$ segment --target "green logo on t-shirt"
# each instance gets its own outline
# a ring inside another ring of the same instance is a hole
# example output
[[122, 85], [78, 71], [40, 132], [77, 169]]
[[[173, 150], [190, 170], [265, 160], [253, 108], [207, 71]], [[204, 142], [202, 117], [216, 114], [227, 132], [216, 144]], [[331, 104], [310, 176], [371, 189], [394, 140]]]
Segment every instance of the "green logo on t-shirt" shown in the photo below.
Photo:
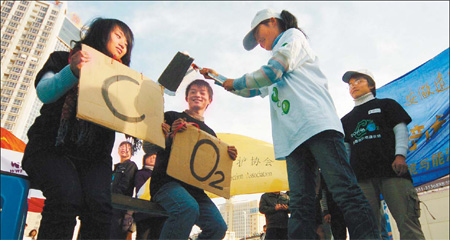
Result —
[[359, 139], [363, 137], [369, 133], [369, 132], [373, 132], [379, 129], [379, 127], [372, 121], [374, 120], [363, 120], [359, 122], [358, 123], [355, 130], [355, 131], [350, 135], [356, 139]]
[[277, 106], [282, 109], [283, 113], [284, 114], [288, 114], [288, 113], [290, 109], [290, 102], [288, 100], [280, 101], [279, 98], [278, 94], [278, 90], [275, 86], [273, 89], [273, 93], [271, 98], [273, 102], [277, 103]]

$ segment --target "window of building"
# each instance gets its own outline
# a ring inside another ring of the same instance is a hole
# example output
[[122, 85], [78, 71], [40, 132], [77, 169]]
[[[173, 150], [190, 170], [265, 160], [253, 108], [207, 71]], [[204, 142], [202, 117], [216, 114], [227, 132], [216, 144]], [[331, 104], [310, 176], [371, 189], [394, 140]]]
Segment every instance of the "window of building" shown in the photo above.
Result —
[[17, 95], [17, 97], [24, 98], [25, 97], [25, 93], [23, 92], [18, 92]]
[[14, 124], [10, 123], [5, 123], [4, 128], [5, 126], [5, 129], [9, 130], [7, 131], [12, 131], [14, 127]]
[[13, 82], [8, 81], [7, 83], [6, 81], [6, 86], [8, 87], [15, 88], [15, 87], [17, 84]]
[[4, 19], [5, 18], [8, 16], [8, 13], [2, 11], [1, 13], [2, 21], [3, 24], [4, 20], [3, 22]]
[[25, 62], [20, 60], [16, 60], [15, 63], [16, 65], [20, 66], [24, 66], [25, 64]]
[[19, 76], [14, 74], [11, 74], [9, 77], [9, 79], [16, 80], [20, 77]]
[[13, 103], [15, 105], [21, 106], [23, 102], [22, 100], [15, 99]]
[[2, 38], [6, 40], [11, 40], [12, 38], [12, 36], [7, 34], [2, 34]]
[[6, 6], [12, 7], [14, 5], [13, 1], [6, 1]]
[[36, 21], [38, 23], [42, 23], [43, 22], [43, 18], [37, 18]]
[[9, 13], [11, 9], [12, 8], [4, 7], [1, 9], [3, 12]]
[[10, 26], [14, 28], [17, 28], [18, 24], [19, 23], [14, 22], [10, 22], [9, 25]]
[[24, 47], [23, 48], [22, 46], [21, 51], [26, 52], [30, 52], [30, 48]]
[[9, 89], [2, 89], [2, 94], [9, 96], [11, 96], [13, 94], [13, 90]]
[[34, 53], [34, 55], [39, 56], [41, 56], [42, 52], [37, 50], [35, 50]]
[[31, 70], [27, 70], [26, 73], [27, 76], [33, 76], [34, 71]]
[[[15, 114], [19, 113], [19, 108], [15, 107], [12, 107], [11, 109], [11, 113], [17, 113]], [[3, 105], [2, 106], [3, 108]]]
[[22, 17], [24, 15], [23, 12], [19, 11], [16, 11], [15, 14], [15, 16]]
[[49, 34], [46, 32], [42, 32], [42, 36], [47, 37], [48, 37]]
[[27, 34], [27, 38], [31, 40], [35, 40], [36, 38], [37, 37], [31, 34]]
[[6, 32], [12, 34], [16, 33], [15, 32], [15, 30], [11, 28], [6, 28]]
[[1, 46], [8, 47], [9, 46], [9, 42], [3, 41], [1, 41]]
[[41, 6], [40, 10], [45, 12], [49, 9], [43, 6]]
[[29, 1], [21, 1], [21, 4], [26, 5], [30, 4], [27, 2]]
[[1, 54], [4, 54], [6, 51], [6, 49], [2, 48], [1, 49]]
[[19, 22], [20, 22], [21, 18], [17, 16], [12, 16], [12, 20]]
[[10, 121], [15, 121], [17, 117], [13, 115], [8, 115], [8, 116], [7, 120]]
[[51, 17], [50, 15], [49, 20], [54, 21], [55, 21], [56, 17], [52, 16]]
[[26, 10], [26, 7], [22, 5], [19, 5], [18, 8], [19, 10], [24, 11]]
[[43, 38], [40, 38], [39, 41], [39, 43], [46, 43], [47, 40]]
[[2, 96], [1, 98], [1, 102], [4, 103], [9, 103], [10, 99], [9, 97]]
[[31, 24], [33, 27], [40, 28], [41, 24], [37, 22], [34, 22]]
[[39, 11], [38, 16], [43, 17], [45, 17], [45, 12], [40, 12]]
[[28, 40], [24, 40], [26, 41], [23, 41], [23, 44], [28, 46], [32, 46], [33, 44], [33, 42]]
[[7, 107], [7, 105], [3, 105], [2, 103], [1, 107], [1, 111], [6, 111]]
[[42, 49], [40, 50], [44, 49], [44, 46], [42, 44], [38, 44], [36, 47], [38, 49]]
[[20, 90], [22, 90], [26, 91], [28, 88], [28, 86], [22, 84], [20, 87]]
[[30, 83], [32, 81], [31, 78], [25, 77], [23, 80], [24, 83]]
[[30, 28], [29, 32], [30, 31], [32, 33], [36, 34], [40, 31], [38, 29], [34, 28]]
[[29, 67], [31, 69], [36, 69], [36, 65], [35, 64], [31, 64], [30, 62]]
[[21, 73], [23, 69], [18, 67], [13, 67], [12, 70], [13, 72], [21, 74], [19, 73]]

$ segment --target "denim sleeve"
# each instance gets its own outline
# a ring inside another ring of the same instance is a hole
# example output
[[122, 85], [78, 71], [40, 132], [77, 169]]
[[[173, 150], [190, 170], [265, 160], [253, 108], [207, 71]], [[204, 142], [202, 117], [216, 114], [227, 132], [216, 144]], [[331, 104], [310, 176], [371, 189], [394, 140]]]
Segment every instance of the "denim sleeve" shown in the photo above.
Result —
[[281, 78], [288, 68], [288, 60], [282, 53], [277, 53], [269, 60], [268, 64], [263, 66], [258, 70], [252, 73], [246, 74], [240, 78], [234, 80], [233, 84], [233, 88], [237, 90], [248, 89], [258, 89], [264, 87], [269, 86], [281, 80]]
[[261, 95], [261, 93], [259, 89], [244, 89], [240, 90], [235, 90], [231, 92], [233, 93], [240, 96], [244, 97], [249, 98]]
[[68, 65], [59, 72], [55, 74], [54, 72], [46, 72], [41, 79], [36, 87], [37, 96], [44, 104], [51, 103], [55, 102], [77, 84], [79, 80], [73, 74], [70, 68], [70, 65]]

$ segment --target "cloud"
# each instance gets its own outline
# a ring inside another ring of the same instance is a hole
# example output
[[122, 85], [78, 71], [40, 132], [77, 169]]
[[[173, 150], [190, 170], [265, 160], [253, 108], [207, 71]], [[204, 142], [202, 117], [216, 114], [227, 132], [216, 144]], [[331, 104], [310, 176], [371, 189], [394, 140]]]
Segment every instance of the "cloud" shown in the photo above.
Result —
[[[341, 79], [345, 71], [353, 69], [368, 68], [375, 76], [378, 88], [415, 68], [449, 47], [449, 2], [268, 2], [194, 2], [144, 1], [100, 2], [69, 2], [69, 12], [77, 12], [84, 21], [92, 15], [103, 13], [125, 21], [134, 31], [136, 42], [132, 55], [131, 67], [156, 81], [177, 51], [187, 51], [199, 66], [212, 68], [227, 77], [236, 78], [255, 70], [267, 62], [272, 54], [258, 47], [249, 52], [242, 48], [242, 39], [249, 30], [251, 20], [258, 10], [269, 7], [279, 10], [286, 9], [296, 16], [300, 25], [309, 37], [311, 45], [319, 58], [322, 70], [328, 78], [330, 94], [333, 98], [339, 116], [342, 116], [352, 109], [354, 103], [348, 93], [348, 89]], [[215, 100], [205, 114], [206, 122], [217, 132], [226, 132], [244, 135], [271, 142], [271, 132], [269, 100], [258, 97], [250, 99], [235, 96], [214, 85]], [[184, 91], [175, 97], [165, 96], [165, 110], [183, 111], [187, 106], [184, 100]]]

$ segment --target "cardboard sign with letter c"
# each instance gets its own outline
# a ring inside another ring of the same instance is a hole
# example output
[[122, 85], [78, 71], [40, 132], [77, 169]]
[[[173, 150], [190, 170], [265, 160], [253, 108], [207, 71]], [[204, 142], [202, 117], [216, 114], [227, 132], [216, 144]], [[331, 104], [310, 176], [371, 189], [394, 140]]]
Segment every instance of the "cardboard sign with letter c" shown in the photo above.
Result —
[[164, 110], [163, 87], [155, 82], [121, 63], [88, 46], [83, 44], [82, 50], [87, 51], [90, 56], [91, 60], [81, 68], [79, 90], [77, 113], [77, 117], [132, 136], [148, 141], [165, 149], [165, 138], [161, 126], [164, 120]]
[[194, 126], [188, 125], [187, 130], [175, 134], [173, 141], [167, 169], [167, 174], [179, 180], [217, 195], [229, 199], [230, 197], [231, 169], [234, 161], [228, 156], [228, 145], [215, 137], [201, 130]]

